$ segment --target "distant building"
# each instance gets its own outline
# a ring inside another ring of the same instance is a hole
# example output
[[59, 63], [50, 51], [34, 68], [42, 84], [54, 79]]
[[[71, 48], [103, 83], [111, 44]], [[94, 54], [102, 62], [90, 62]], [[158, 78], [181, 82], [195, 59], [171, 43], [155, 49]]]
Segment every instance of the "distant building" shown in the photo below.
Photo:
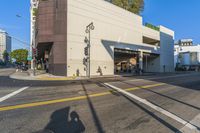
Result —
[[9, 34], [7, 32], [0, 29], [0, 61], [3, 61], [3, 52], [6, 50], [9, 54], [11, 51], [11, 37], [7, 35]]
[[193, 44], [193, 40], [191, 39], [182, 39], [178, 41], [176, 45], [183, 46], [192, 46]]
[[190, 68], [191, 67], [200, 66], [200, 45], [195, 45], [193, 44], [193, 40], [191, 39], [181, 39], [183, 40], [179, 40], [176, 44], [174, 48], [174, 60], [175, 66], [184, 67]]

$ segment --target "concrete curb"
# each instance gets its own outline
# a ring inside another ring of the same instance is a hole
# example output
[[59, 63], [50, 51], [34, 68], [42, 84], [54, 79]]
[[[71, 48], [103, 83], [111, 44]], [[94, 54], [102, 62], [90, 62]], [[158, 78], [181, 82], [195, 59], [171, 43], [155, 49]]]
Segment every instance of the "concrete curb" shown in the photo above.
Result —
[[26, 72], [27, 76], [22, 75], [18, 75], [16, 74], [20, 72], [16, 72], [10, 75], [9, 77], [13, 79], [22, 80], [28, 80], [45, 81], [65, 81], [82, 80], [96, 79], [101, 78], [115, 78], [120, 77], [118, 78], [123, 77], [134, 77], [147, 76], [158, 75], [175, 74], [181, 74], [194, 73], [192, 72], [182, 72], [166, 73], [145, 73], [142, 75], [129, 74], [121, 75], [114, 75], [98, 76], [91, 76], [90, 78], [86, 77], [77, 77], [73, 76], [73, 77], [56, 76], [48, 74], [42, 74], [35, 76], [34, 77], [30, 71], [26, 71], [24, 73]]
[[29, 77], [29, 73], [28, 76], [26, 76], [22, 75], [24, 76], [20, 75], [20, 76], [16, 74], [21, 72], [14, 72], [13, 74], [9, 75], [9, 78], [19, 80], [36, 80], [30, 76]]
[[101, 78], [112, 78], [121, 77], [123, 76], [116, 75], [100, 76], [92, 76], [91, 78], [85, 77], [71, 77], [57, 76], [45, 74], [43, 74], [36, 76], [32, 76], [32, 74], [30, 74], [30, 72], [25, 71], [27, 72], [27, 76], [21, 75], [16, 73], [21, 73], [19, 72], [15, 72], [9, 76], [10, 78], [20, 80], [29, 80], [44, 81], [63, 81], [82, 80], [96, 79]]

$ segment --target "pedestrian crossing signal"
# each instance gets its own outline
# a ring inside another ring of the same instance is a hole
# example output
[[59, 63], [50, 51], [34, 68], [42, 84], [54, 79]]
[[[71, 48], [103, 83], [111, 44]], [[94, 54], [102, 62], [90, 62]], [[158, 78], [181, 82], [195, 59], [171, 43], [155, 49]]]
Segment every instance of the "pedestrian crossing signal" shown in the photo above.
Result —
[[83, 63], [86, 67], [88, 61], [87, 58], [83, 58]]
[[88, 48], [89, 47], [85, 47], [84, 49], [84, 53], [87, 57], [89, 55]]

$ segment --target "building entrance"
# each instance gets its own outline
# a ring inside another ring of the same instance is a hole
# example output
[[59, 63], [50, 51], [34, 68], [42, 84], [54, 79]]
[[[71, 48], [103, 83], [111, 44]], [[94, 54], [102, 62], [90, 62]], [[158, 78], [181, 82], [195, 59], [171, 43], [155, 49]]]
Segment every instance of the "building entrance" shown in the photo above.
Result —
[[115, 74], [132, 73], [134, 73], [138, 71], [139, 67], [139, 52], [131, 50], [123, 49], [115, 48], [114, 51], [114, 68], [115, 68], [114, 70]]

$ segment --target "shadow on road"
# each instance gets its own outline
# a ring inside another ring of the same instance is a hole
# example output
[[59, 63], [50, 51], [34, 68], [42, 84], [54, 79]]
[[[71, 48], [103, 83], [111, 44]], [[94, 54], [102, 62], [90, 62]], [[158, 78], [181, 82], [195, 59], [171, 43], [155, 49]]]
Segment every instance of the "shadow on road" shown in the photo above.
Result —
[[50, 122], [46, 125], [45, 129], [41, 132], [37, 132], [40, 133], [83, 133], [85, 131], [85, 127], [80, 118], [77, 112], [76, 111], [72, 111], [70, 114], [70, 107], [66, 107], [66, 108], [61, 109], [54, 112], [53, 113], [51, 116]]
[[151, 77], [139, 76], [133, 77], [136, 79], [143, 79], [143, 80], [156, 82], [170, 84], [168, 85], [173, 85], [178, 87], [182, 87], [186, 89], [199, 90], [200, 90], [200, 73], [196, 72], [196, 73], [181, 74], [177, 74], [175, 75], [173, 74], [169, 75], [165, 75], [159, 76], [159, 74], [157, 78], [157, 76]]
[[164, 94], [162, 94], [153, 90], [149, 89], [142, 88], [141, 86], [138, 86], [132, 83], [122, 82], [123, 83], [133, 86], [137, 87], [145, 91], [147, 91], [158, 95], [172, 100], [176, 102], [178, 102], [182, 104], [186, 105], [195, 109], [200, 110], [200, 107], [195, 106], [191, 104], [184, 102], [175, 98], [168, 96]]
[[[36, 133], [81, 133], [85, 132], [85, 127], [82, 121], [81, 121], [79, 116], [77, 112], [73, 111], [70, 114], [70, 107], [67, 107], [56, 111], [52, 113], [50, 121], [46, 126], [44, 130]], [[94, 106], [89, 96], [86, 87], [85, 89], [85, 85], [82, 80], [80, 82], [87, 98], [87, 100], [91, 114], [92, 114], [93, 120], [96, 127], [98, 133], [104, 133], [102, 126], [97, 114]]]
[[104, 133], [101, 123], [96, 112], [92, 102], [89, 96], [86, 88], [85, 87], [84, 83], [82, 81], [81, 84], [87, 98], [88, 103], [91, 113], [93, 117], [94, 122], [98, 133]]
[[[171, 124], [166, 121], [157, 115], [153, 112], [148, 110], [148, 109], [144, 107], [140, 104], [136, 102], [132, 99], [125, 95], [119, 92], [121, 95], [122, 96], [129, 101], [142, 110], [150, 116], [161, 123], [162, 124], [174, 132], [180, 131], [178, 129]], [[109, 87], [111, 90], [115, 91], [117, 90], [113, 90], [115, 89]]]

